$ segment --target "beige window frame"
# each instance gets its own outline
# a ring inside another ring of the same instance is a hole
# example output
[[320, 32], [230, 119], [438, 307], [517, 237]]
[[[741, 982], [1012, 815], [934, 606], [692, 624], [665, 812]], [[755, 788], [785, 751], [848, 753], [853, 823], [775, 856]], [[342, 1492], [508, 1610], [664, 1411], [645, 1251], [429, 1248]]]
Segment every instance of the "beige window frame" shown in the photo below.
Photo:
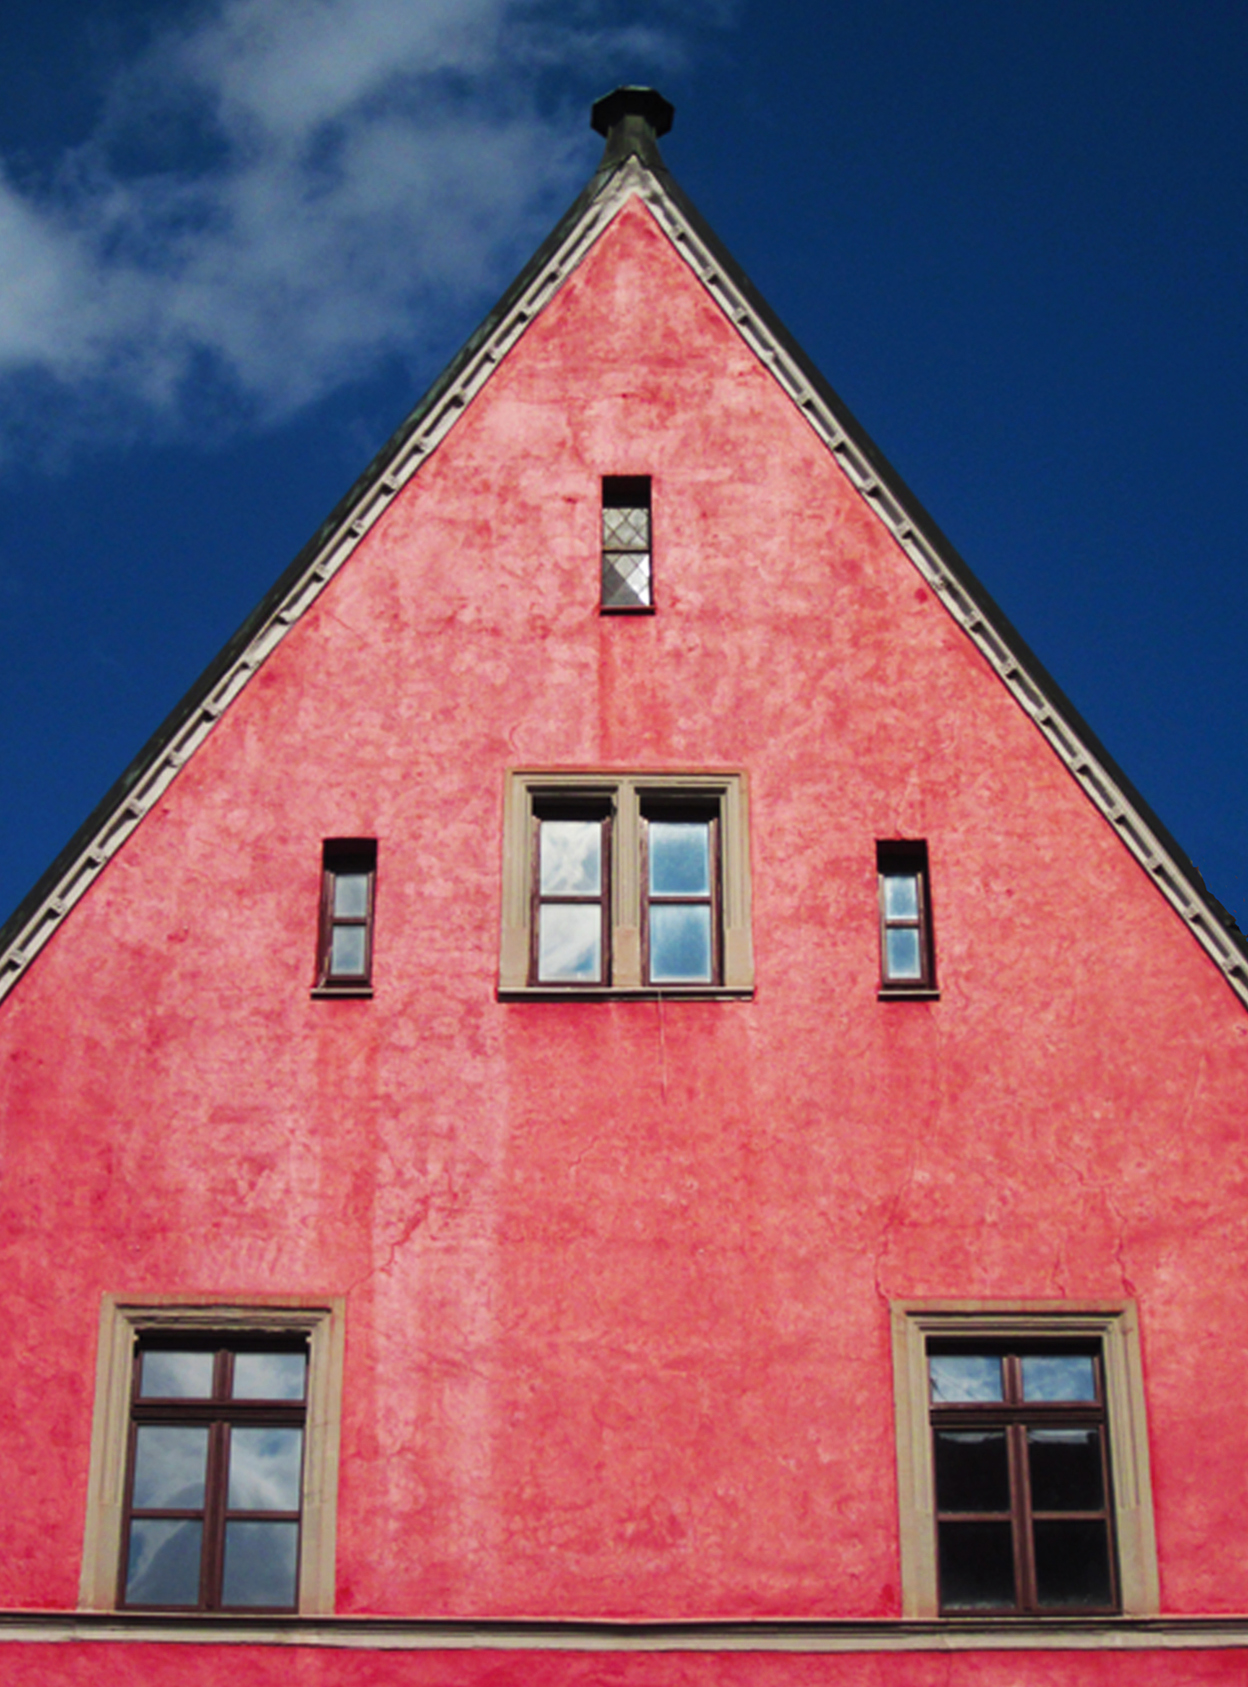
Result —
[[[927, 1358], [929, 1339], [978, 1339], [1005, 1342], [1070, 1338], [1101, 1344], [1112, 1482], [1114, 1526], [1122, 1615], [1153, 1615], [1159, 1610], [1159, 1588], [1137, 1309], [1134, 1303], [935, 1301], [891, 1304], [896, 1424], [903, 1617], [925, 1620], [939, 1616], [934, 1485]], [[1026, 1618], [1049, 1626], [1069, 1619], [1070, 1612]], [[1001, 1616], [1002, 1624], [1018, 1623], [1017, 1616]], [[955, 1625], [961, 1619], [951, 1615], [943, 1619]]]
[[[309, 1348], [306, 1450], [302, 1488], [299, 1615], [332, 1615], [335, 1596], [335, 1547], [343, 1366], [343, 1301], [336, 1297], [313, 1303], [282, 1299], [248, 1306], [157, 1298], [136, 1302], [106, 1294], [101, 1309], [86, 1518], [79, 1598], [79, 1609], [111, 1611], [117, 1608], [123, 1526], [125, 1476], [136, 1343], [149, 1334], [307, 1336]], [[203, 1620], [203, 1613], [188, 1612], [186, 1620]]]
[[[753, 995], [754, 975], [751, 930], [747, 784], [744, 773], [639, 773], [514, 770], [507, 775], [503, 836], [502, 931], [499, 994], [506, 998], [729, 998]], [[544, 799], [572, 799], [603, 800], [611, 808], [610, 981], [574, 989], [530, 983], [532, 860], [535, 816]], [[643, 975], [642, 914], [642, 820], [648, 797], [670, 801], [684, 797], [715, 807], [719, 835], [722, 956], [719, 981], [715, 984], [647, 985]]]

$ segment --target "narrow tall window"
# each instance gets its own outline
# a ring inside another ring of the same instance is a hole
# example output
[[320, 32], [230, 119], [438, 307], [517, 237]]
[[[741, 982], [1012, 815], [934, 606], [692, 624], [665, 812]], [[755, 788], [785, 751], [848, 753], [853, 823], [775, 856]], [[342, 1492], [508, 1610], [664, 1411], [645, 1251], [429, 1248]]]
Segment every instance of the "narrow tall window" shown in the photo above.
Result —
[[881, 986], [885, 992], [930, 991], [935, 985], [930, 906], [927, 845], [923, 842], [881, 841], [877, 845], [881, 966]]
[[322, 896], [317, 977], [318, 988], [330, 991], [367, 990], [371, 982], [377, 851], [376, 840], [329, 840], [324, 844]]
[[653, 609], [652, 574], [651, 486], [649, 477], [604, 477], [602, 484], [602, 548], [601, 609], [612, 612], [644, 612]]
[[534, 810], [532, 945], [530, 975], [532, 983], [574, 986], [598, 986], [610, 983], [610, 917], [611, 807], [609, 797], [581, 800], [544, 799]]
[[672, 803], [651, 798], [643, 800], [642, 935], [646, 982], [650, 985], [716, 983], [719, 977], [718, 827], [716, 814], [704, 804]]
[[176, 1337], [146, 1340], [135, 1350], [120, 1603], [125, 1607], [179, 1610], [297, 1610], [308, 1367], [307, 1341], [221, 1341]]
[[947, 1614], [1088, 1612], [1117, 1610], [1104, 1380], [1100, 1344], [1012, 1347], [983, 1344], [937, 1344], [927, 1346], [941, 1611]]

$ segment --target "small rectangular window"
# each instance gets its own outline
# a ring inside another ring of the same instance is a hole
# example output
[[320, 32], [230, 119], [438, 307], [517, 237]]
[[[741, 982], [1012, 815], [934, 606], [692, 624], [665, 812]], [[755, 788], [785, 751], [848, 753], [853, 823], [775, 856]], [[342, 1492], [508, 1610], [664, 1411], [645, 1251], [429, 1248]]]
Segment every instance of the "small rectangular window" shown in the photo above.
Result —
[[921, 841], [882, 841], [877, 844], [877, 857], [882, 991], [889, 994], [929, 993], [936, 988], [931, 923], [927, 845]]
[[317, 988], [331, 992], [367, 992], [371, 985], [377, 850], [376, 840], [326, 840], [323, 851], [322, 897], [318, 947]]
[[651, 486], [649, 477], [627, 476], [604, 477], [602, 484], [602, 538], [601, 609], [608, 612], [647, 612], [653, 609]]

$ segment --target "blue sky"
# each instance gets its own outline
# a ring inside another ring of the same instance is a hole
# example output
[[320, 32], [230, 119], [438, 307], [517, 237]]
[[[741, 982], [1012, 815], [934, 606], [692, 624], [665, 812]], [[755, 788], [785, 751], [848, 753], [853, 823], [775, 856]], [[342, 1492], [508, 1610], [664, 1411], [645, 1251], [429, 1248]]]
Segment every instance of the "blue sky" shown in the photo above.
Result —
[[678, 108], [663, 151], [678, 179], [1231, 909], [1248, 924], [1248, 542], [1240, 492], [1248, 446], [1248, 12], [1240, 0], [891, 0], [610, 4], [505, 0], [49, 0], [0, 10], [0, 780], [0, 919], [9, 912], [455, 350], [597, 164], [588, 104], [618, 81], [653, 81]]

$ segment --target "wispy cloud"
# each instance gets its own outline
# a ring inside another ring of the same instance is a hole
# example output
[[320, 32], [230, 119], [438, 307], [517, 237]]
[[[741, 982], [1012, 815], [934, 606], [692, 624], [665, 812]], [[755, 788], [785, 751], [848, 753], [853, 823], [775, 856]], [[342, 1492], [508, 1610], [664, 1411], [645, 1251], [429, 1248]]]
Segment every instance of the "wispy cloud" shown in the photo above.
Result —
[[[99, 426], [175, 430], [197, 420], [210, 400], [232, 417], [264, 425], [281, 419], [396, 350], [414, 356], [439, 338], [439, 319], [453, 302], [491, 290], [584, 173], [583, 137], [576, 121], [537, 95], [575, 79], [661, 73], [681, 58], [680, 35], [672, 28], [610, 25], [594, 5], [514, 0], [222, 0], [167, 28], [115, 76], [98, 133], [63, 159], [54, 179], [33, 188], [0, 164], [0, 375], [11, 430]], [[720, 0], [687, 8], [714, 22]]]

